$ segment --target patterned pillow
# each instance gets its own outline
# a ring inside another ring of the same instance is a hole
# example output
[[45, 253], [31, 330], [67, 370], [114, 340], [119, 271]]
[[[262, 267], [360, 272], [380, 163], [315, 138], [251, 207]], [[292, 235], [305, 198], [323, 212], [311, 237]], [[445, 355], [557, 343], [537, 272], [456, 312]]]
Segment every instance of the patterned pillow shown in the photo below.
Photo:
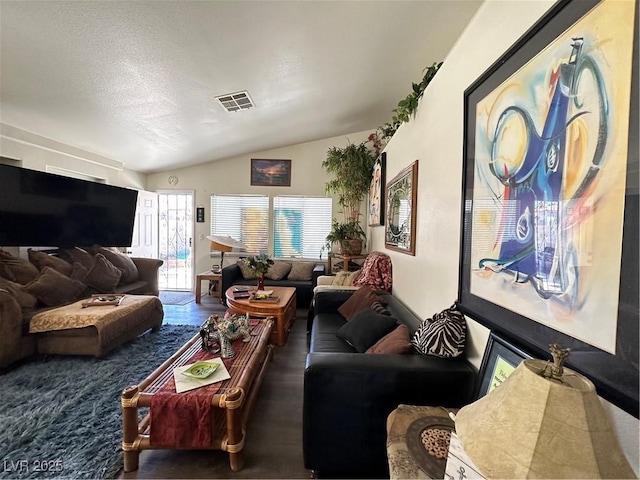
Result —
[[242, 275], [245, 280], [248, 280], [257, 279], [257, 275], [255, 274], [253, 270], [252, 270], [241, 260], [240, 259], [237, 263], [241, 271]]
[[415, 349], [422, 354], [432, 355], [444, 358], [449, 358], [456, 357], [464, 352], [466, 337], [466, 321], [463, 314], [458, 309], [456, 302], [450, 308], [434, 315], [432, 319], [426, 319], [420, 326], [413, 336], [411, 342]]
[[361, 270], [358, 270], [354, 272], [345, 271], [341, 271], [337, 272], [332, 281], [331, 285], [338, 286], [352, 286], [354, 281], [358, 276]]
[[292, 264], [287, 262], [279, 261], [274, 261], [274, 264], [270, 266], [265, 276], [267, 279], [276, 280], [280, 280], [286, 277], [292, 268]]
[[371, 309], [377, 313], [385, 315], [391, 316], [391, 314], [384, 304], [383, 304], [379, 301], [374, 301], [370, 307]]
[[292, 267], [287, 279], [292, 280], [304, 281], [312, 279], [313, 271], [315, 267], [315, 263], [311, 262], [306, 262], [298, 261], [292, 263]]

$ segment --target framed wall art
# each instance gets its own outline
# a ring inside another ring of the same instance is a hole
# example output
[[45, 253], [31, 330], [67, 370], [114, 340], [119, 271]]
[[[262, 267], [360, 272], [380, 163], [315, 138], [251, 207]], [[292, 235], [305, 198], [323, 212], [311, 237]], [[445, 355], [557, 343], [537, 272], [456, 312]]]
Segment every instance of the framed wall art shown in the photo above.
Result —
[[539, 358], [549, 359], [548, 345], [555, 342], [572, 350], [566, 365], [593, 380], [599, 394], [638, 418], [639, 305], [638, 206], [638, 27], [635, 21], [637, 2], [566, 0], [556, 5], [464, 93], [465, 127], [462, 226], [459, 299], [463, 312], [494, 330], [515, 339]]
[[291, 186], [291, 160], [272, 159], [251, 159], [251, 186]]
[[385, 200], [384, 202], [386, 175], [386, 152], [382, 152], [374, 164], [372, 178], [369, 195], [369, 226], [379, 226], [384, 225], [384, 220]]
[[480, 368], [475, 398], [477, 399], [489, 393], [504, 381], [523, 360], [531, 358], [529, 354], [494, 333], [491, 333], [486, 347]]
[[418, 159], [401, 171], [387, 184], [385, 196], [385, 247], [389, 249], [394, 250], [411, 255], [415, 255], [416, 235], [417, 195], [418, 165]]

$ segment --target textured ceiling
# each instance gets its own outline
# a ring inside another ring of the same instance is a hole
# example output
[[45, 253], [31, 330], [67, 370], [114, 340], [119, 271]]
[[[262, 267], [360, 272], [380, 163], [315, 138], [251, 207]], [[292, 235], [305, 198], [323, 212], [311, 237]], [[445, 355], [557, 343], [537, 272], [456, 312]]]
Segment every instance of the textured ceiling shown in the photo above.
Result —
[[[2, 123], [122, 162], [126, 168], [142, 172], [154, 172], [370, 129], [391, 120], [393, 107], [410, 92], [411, 83], [420, 81], [425, 67], [444, 58], [481, 4], [481, 0], [366, 1], [16, 1], [0, 0], [0, 119]], [[247, 89], [256, 106], [252, 109], [227, 113], [214, 97]]]

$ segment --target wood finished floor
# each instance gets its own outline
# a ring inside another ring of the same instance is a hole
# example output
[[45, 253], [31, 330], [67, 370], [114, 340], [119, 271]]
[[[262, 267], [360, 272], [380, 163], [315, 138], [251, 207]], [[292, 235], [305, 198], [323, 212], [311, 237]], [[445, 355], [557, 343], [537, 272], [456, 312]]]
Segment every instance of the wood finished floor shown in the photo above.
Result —
[[[251, 478], [262, 479], [309, 478], [309, 472], [304, 469], [302, 450], [302, 399], [304, 364], [307, 351], [306, 334], [306, 309], [297, 311], [297, 317], [286, 344], [281, 347], [274, 347], [274, 353], [247, 427], [245, 442], [245, 468], [235, 473], [229, 467], [228, 454], [220, 451], [150, 450], [141, 452], [138, 470], [120, 474], [120, 479], [154, 479], [177, 478], [185, 479], [204, 478]], [[226, 307], [220, 305], [216, 297], [203, 296], [201, 305], [194, 302], [183, 305], [165, 305], [165, 323], [201, 325], [212, 313], [224, 313]]]

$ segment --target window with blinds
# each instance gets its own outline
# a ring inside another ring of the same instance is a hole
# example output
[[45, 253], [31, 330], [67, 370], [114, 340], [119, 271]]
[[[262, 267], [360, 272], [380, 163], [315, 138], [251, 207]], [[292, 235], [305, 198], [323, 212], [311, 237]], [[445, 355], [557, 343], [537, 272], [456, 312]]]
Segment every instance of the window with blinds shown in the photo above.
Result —
[[332, 212], [332, 198], [326, 198], [290, 196], [280, 196], [274, 197], [273, 212], [273, 234], [274, 256], [278, 258], [317, 258], [321, 254], [326, 258], [327, 252], [322, 251], [322, 247], [331, 228]]
[[268, 251], [269, 213], [269, 197], [265, 196], [243, 195], [211, 195], [211, 234], [230, 236], [246, 245], [250, 253], [260, 253]]

